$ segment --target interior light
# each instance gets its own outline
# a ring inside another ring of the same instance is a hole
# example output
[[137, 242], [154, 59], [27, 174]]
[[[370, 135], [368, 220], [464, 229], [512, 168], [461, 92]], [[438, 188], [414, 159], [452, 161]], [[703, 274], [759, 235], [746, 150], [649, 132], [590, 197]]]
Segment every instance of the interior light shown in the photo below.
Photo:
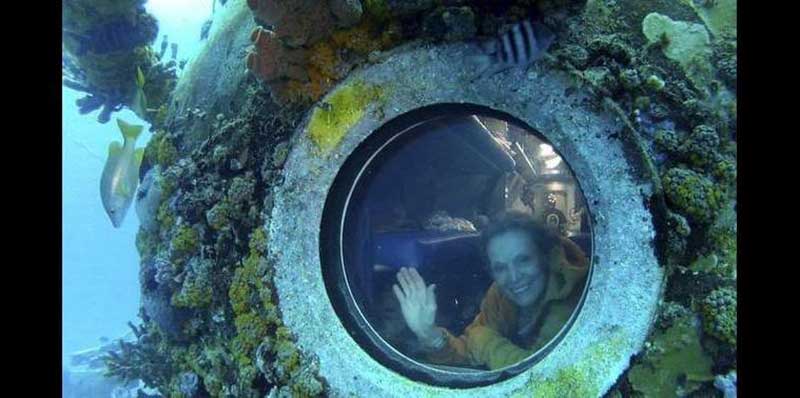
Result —
[[554, 157], [545, 161], [545, 164], [547, 168], [552, 169], [556, 168], [560, 163], [562, 158], [558, 157]]

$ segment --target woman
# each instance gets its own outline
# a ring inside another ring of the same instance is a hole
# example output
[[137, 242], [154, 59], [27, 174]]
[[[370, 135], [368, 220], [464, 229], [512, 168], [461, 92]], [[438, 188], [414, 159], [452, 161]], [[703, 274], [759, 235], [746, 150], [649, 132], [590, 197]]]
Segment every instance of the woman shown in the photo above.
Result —
[[578, 299], [583, 280], [588, 270], [588, 260], [580, 248], [571, 241], [559, 237], [541, 226], [529, 215], [522, 213], [506, 213], [483, 232], [482, 241], [490, 273], [494, 281], [484, 296], [479, 313], [461, 336], [456, 336], [446, 329], [435, 326], [436, 310], [435, 285], [427, 285], [415, 269], [403, 268], [397, 274], [398, 283], [393, 288], [407, 325], [417, 337], [418, 341], [429, 352], [428, 358], [431, 362], [450, 365], [485, 366], [491, 369], [498, 369], [515, 363], [530, 355], [553, 337], [568, 319]]

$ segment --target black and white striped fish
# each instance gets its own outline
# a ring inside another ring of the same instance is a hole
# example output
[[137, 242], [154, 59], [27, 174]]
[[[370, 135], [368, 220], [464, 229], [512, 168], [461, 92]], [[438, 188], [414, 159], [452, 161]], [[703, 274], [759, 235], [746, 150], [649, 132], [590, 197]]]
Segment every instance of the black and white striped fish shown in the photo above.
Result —
[[487, 77], [513, 67], [526, 67], [544, 56], [546, 51], [555, 39], [555, 35], [544, 25], [526, 20], [512, 26], [509, 30], [493, 39], [481, 44], [482, 54], [470, 56], [480, 72], [476, 78]]

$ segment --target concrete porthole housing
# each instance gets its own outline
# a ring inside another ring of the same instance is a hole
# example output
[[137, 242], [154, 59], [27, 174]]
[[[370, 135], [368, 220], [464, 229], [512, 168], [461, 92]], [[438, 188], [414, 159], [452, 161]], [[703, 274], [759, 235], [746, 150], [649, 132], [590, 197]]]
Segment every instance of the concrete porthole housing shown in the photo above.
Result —
[[[269, 255], [276, 267], [275, 282], [284, 323], [295, 333], [299, 349], [318, 360], [319, 370], [334, 396], [416, 396], [423, 394], [450, 396], [598, 396], [610, 389], [645, 340], [657, 308], [663, 276], [654, 252], [654, 226], [641, 194], [648, 189], [623, 156], [625, 143], [615, 138], [622, 122], [590, 104], [589, 98], [562, 73], [539, 65], [473, 81], [473, 71], [463, 63], [467, 45], [401, 48], [384, 61], [355, 72], [319, 102], [293, 136], [282, 185], [273, 187], [274, 206], [269, 222]], [[578, 245], [591, 259], [588, 272], [576, 287], [570, 313], [549, 338], [523, 360], [492, 370], [469, 366], [449, 366], [430, 362], [411, 344], [390, 285], [399, 266], [415, 267], [426, 281], [437, 282], [437, 323], [447, 325], [456, 336], [473, 315], [489, 283], [475, 242], [488, 214], [501, 209], [526, 210]]]

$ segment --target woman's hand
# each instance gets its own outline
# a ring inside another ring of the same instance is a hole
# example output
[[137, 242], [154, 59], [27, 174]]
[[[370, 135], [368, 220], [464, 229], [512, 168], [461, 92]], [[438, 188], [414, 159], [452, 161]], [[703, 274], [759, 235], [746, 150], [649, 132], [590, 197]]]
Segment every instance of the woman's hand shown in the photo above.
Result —
[[400, 286], [393, 284], [393, 290], [400, 304], [402, 313], [408, 326], [423, 343], [429, 344], [438, 340], [440, 336], [434, 325], [437, 307], [435, 295], [435, 284], [426, 287], [425, 282], [416, 270], [403, 267], [397, 274], [397, 279]]

